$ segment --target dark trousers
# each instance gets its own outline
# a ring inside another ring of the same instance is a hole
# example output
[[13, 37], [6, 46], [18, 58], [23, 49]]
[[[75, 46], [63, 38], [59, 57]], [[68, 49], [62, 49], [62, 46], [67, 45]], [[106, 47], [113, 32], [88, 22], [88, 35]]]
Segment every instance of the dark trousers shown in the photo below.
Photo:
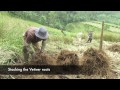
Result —
[[89, 41], [91, 43], [92, 42], [92, 38], [88, 38], [87, 44]]

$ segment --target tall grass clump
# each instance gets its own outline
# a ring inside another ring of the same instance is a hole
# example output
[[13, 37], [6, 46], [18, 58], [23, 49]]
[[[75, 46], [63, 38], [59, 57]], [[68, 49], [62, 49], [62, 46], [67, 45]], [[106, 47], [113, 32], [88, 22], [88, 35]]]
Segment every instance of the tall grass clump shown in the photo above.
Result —
[[0, 22], [0, 38], [2, 38], [5, 32], [3, 23]]
[[107, 41], [116, 42], [120, 42], [120, 33], [115, 33], [109, 32], [105, 32], [104, 35], [104, 40]]

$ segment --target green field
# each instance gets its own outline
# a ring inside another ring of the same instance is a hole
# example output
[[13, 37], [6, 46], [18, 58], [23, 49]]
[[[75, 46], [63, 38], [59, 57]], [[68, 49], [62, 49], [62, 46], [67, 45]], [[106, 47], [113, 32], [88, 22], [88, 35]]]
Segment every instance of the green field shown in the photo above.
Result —
[[[13, 52], [15, 52], [15, 54], [22, 55], [23, 38], [23, 34], [27, 29], [28, 27], [32, 26], [39, 27], [43, 25], [30, 21], [22, 20], [22, 19], [11, 16], [6, 12], [0, 12], [0, 19], [1, 17], [0, 24], [0, 44], [1, 54], [6, 51], [6, 53]], [[94, 39], [98, 40], [99, 41], [101, 29], [101, 23], [95, 22], [82, 22], [78, 23], [71, 23], [66, 26], [66, 31], [65, 29], [66, 36], [63, 35], [60, 30], [46, 26], [47, 30], [48, 28], [49, 36], [48, 43], [61, 42], [58, 44], [62, 44], [62, 47], [66, 47], [70, 45], [76, 37], [76, 34], [79, 32], [83, 32], [83, 39], [87, 39], [87, 35], [88, 31], [94, 31]], [[120, 37], [119, 33], [108, 31], [110, 30], [104, 30], [104, 40], [107, 41], [119, 42], [120, 41]], [[3, 59], [5, 59], [4, 54], [0, 56]], [[58, 45], [58, 47], [61, 47], [61, 45]], [[111, 25], [113, 24], [108, 24]], [[115, 31], [117, 30], [112, 30]]]
[[[77, 52], [80, 57], [86, 49], [93, 47], [98, 48], [99, 48], [99, 44], [101, 32], [102, 22], [98, 21], [93, 21], [89, 22], [85, 22], [69, 23], [65, 26], [65, 31], [66, 36], [61, 33], [61, 30], [54, 28], [53, 28], [46, 26], [47, 29], [49, 33], [49, 39], [47, 40], [46, 51], [49, 54], [56, 54], [56, 53], [61, 51], [61, 50], [65, 49]], [[23, 34], [27, 29], [28, 28], [33, 26], [38, 28], [42, 26], [43, 25], [32, 21], [26, 20], [9, 15], [9, 13], [7, 12], [0, 12], [0, 52], [0, 64], [3, 65], [1, 64], [9, 65], [14, 63], [19, 60], [20, 61], [24, 60], [23, 59], [22, 51], [23, 45]], [[118, 66], [119, 64], [120, 57], [119, 53], [117, 53], [111, 52], [107, 50], [107, 47], [111, 45], [111, 44], [118, 43], [120, 42], [120, 26], [118, 25], [113, 24], [109, 23], [105, 23], [104, 34], [103, 48], [107, 53], [113, 60], [112, 62], [114, 67], [113, 67], [114, 69], [119, 71], [120, 67]], [[94, 32], [93, 37], [93, 42], [91, 43], [86, 43], [87, 37], [87, 35], [89, 31], [93, 31]], [[83, 34], [81, 42], [78, 42], [76, 38], [77, 33], [79, 33], [80, 32], [84, 33]], [[72, 78], [73, 78], [73, 76], [69, 77]], [[86, 76], [82, 76], [83, 78]], [[118, 78], [120, 77], [119, 75]], [[85, 77], [88, 78], [90, 77]], [[90, 78], [92, 78], [91, 76]]]
[[[28, 28], [32, 26], [37, 27], [43, 26], [42, 25], [31, 21], [27, 21], [17, 18], [11, 16], [6, 12], [0, 12], [0, 19], [1, 17], [0, 24], [0, 51], [1, 49], [0, 54], [1, 54], [0, 56], [0, 60], [2, 60], [2, 62], [3, 62], [12, 58], [11, 55], [11, 54], [15, 56], [16, 54], [21, 56], [22, 55], [23, 39], [23, 34], [27, 29]], [[52, 28], [46, 26], [46, 29], [47, 27], [49, 33], [49, 37], [48, 42], [54, 42], [59, 41], [63, 43], [71, 43], [73, 39], [73, 38], [75, 35], [74, 33], [66, 32], [64, 32], [68, 35], [66, 36], [64, 36], [61, 32], [60, 30]], [[8, 56], [5, 55], [8, 54]], [[5, 52], [7, 53], [2, 53]]]

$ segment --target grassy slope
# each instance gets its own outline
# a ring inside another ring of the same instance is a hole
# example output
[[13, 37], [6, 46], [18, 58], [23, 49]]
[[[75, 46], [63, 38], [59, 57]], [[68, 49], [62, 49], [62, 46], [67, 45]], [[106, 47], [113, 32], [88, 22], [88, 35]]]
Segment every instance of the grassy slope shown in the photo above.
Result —
[[[74, 31], [73, 29], [74, 32], [78, 32], [82, 31], [84, 34], [84, 38], [88, 37], [87, 36], [87, 32], [90, 31], [94, 31], [94, 37], [95, 39], [99, 39], [100, 37], [101, 32], [101, 28], [99, 28], [103, 26], [101, 25], [100, 21], [98, 25], [98, 21], [96, 24], [96, 22], [92, 23], [94, 22], [81, 22], [79, 23], [72, 23], [72, 26], [75, 26], [73, 27]], [[112, 27], [116, 25], [112, 24], [108, 24], [110, 25], [110, 29], [112, 30], [104, 30], [104, 40], [107, 41], [119, 42], [120, 40], [120, 36], [119, 33], [120, 35], [119, 31], [120, 32], [119, 28]], [[119, 27], [118, 25], [117, 27]]]
[[[16, 53], [22, 54], [22, 42], [23, 40], [22, 35], [26, 30], [29, 26], [33, 26], [40, 27], [41, 25], [37, 23], [29, 21], [27, 21], [20, 19], [9, 16], [9, 14], [5, 12], [0, 12], [0, 19], [1, 17], [0, 24], [0, 64], [4, 63], [5, 64], [9, 64], [10, 60], [16, 58], [12, 56]], [[67, 36], [63, 36], [63, 35], [59, 30], [52, 28], [46, 26], [50, 34], [50, 37], [47, 44], [47, 48], [46, 46], [48, 52], [52, 52], [50, 51], [56, 52], [57, 50], [66, 49], [72, 50], [79, 51], [80, 55], [88, 48], [92, 46], [97, 47], [99, 46], [99, 42], [96, 40], [92, 40], [94, 41], [90, 44], [85, 43], [84, 39], [82, 42], [75, 41], [77, 45], [72, 45], [72, 39], [74, 39], [75, 34], [78, 32], [82, 31], [84, 33], [84, 37], [86, 37], [87, 33], [87, 31], [92, 30], [94, 30], [95, 34], [94, 35], [95, 38], [99, 38], [100, 32], [98, 28], [96, 27], [91, 26], [83, 23], [74, 23], [73, 25], [75, 26], [72, 32], [73, 33], [68, 32], [64, 32], [68, 35]], [[118, 62], [119, 62], [120, 58], [118, 53], [114, 53], [109, 51], [107, 51], [108, 55], [112, 57], [114, 68], [115, 70], [119, 70], [120, 66]], [[118, 34], [106, 31], [104, 34], [109, 36], [104, 37], [107, 39], [105, 40], [109, 40], [111, 37], [114, 42], [116, 40], [120, 39], [120, 35]], [[95, 76], [85, 76], [81, 75], [78, 77], [83, 78], [95, 78]], [[108, 46], [112, 44], [107, 45], [108, 43], [103, 42], [104, 46], [103, 48], [109, 47]], [[72, 76], [65, 76], [71, 78], [77, 78], [75, 76], [71, 77]], [[117, 39], [114, 38], [117, 37]], [[120, 76], [118, 77], [119, 79], [120, 77]], [[43, 78], [42, 76], [41, 78]], [[100, 78], [99, 76], [98, 78]]]
[[[7, 14], [9, 13], [4, 12], [0, 12], [0, 19], [1, 17], [0, 24], [0, 34], [1, 32], [0, 41], [0, 47], [4, 48], [5, 49], [10, 50], [10, 49], [14, 51], [21, 52], [22, 45], [23, 41], [23, 36], [22, 38], [23, 33], [27, 30], [28, 27], [33, 26], [34, 26], [38, 27], [43, 26], [39, 24], [34, 22], [22, 20], [22, 19], [12, 17]], [[46, 28], [47, 28], [50, 35], [50, 39], [47, 41], [56, 41], [60, 40], [61, 42], [64, 38], [68, 39], [65, 37], [63, 37], [63, 35], [60, 30], [59, 30], [52, 28], [46, 26]], [[68, 32], [64, 32], [67, 33], [68, 38], [72, 37], [70, 36], [74, 36], [74, 35]], [[68, 40], [69, 42], [69, 39]]]
[[[39, 27], [43, 25], [30, 21], [27, 21], [17, 18], [11, 16], [6, 12], [0, 12], [0, 20], [1, 18], [0, 23], [0, 62], [3, 62], [4, 64], [4, 61], [10, 60], [14, 58], [16, 54], [16, 53], [20, 55], [21, 57], [22, 53], [23, 41], [23, 36], [22, 36], [25, 31], [26, 31], [28, 27], [32, 26]], [[67, 35], [67, 37], [62, 34], [61, 31], [56, 29], [52, 28], [46, 26], [46, 27], [48, 30], [50, 36], [49, 37], [48, 41], [49, 43], [53, 41], [59, 41], [63, 43], [66, 42], [71, 43], [72, 41], [72, 40], [73, 37], [71, 37], [75, 35], [69, 32], [65, 32]]]
[[[6, 12], [0, 12], [0, 19], [1, 17], [0, 24], [0, 59], [3, 60], [4, 58], [4, 60], [8, 59], [7, 60], [12, 58], [10, 54], [14, 54], [14, 52], [20, 55], [22, 54], [23, 38], [22, 36], [25, 31], [26, 31], [28, 27], [33, 26], [34, 26], [38, 27], [43, 26], [39, 24], [31, 21], [27, 21], [17, 18], [11, 16]], [[100, 35], [100, 29], [96, 27], [94, 27], [84, 23], [71, 23], [74, 25], [74, 29], [73, 27], [72, 32], [65, 32], [66, 34], [66, 36], [63, 35], [60, 30], [55, 29], [47, 26], [45, 27], [47, 28], [50, 35], [49, 40], [48, 38], [47, 48], [46, 46], [47, 51], [51, 53], [52, 51], [55, 52], [60, 49], [64, 49], [62, 48], [69, 49], [69, 48], [71, 49], [73, 48], [73, 50], [77, 49], [77, 47], [73, 47], [72, 42], [75, 37], [76, 33], [80, 32], [80, 31], [84, 33], [83, 38], [85, 38], [86, 40], [87, 35], [87, 31], [94, 30], [94, 37], [95, 39], [99, 39]], [[106, 40], [113, 41], [120, 41], [120, 35], [118, 34], [106, 31], [105, 31], [104, 35], [105, 35], [104, 39]], [[96, 45], [98, 45], [97, 42]]]

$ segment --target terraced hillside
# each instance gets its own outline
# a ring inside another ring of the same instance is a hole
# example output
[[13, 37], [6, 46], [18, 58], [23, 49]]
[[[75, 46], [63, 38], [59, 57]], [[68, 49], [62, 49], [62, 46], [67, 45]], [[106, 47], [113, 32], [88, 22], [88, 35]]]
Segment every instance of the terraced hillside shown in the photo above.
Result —
[[[60, 30], [46, 26], [47, 30], [48, 29], [50, 36], [47, 42], [47, 44], [45, 50], [45, 54], [56, 57], [62, 50], [68, 50], [76, 53], [79, 59], [79, 63], [80, 63], [81, 58], [86, 50], [92, 47], [93, 48], [99, 49], [99, 40], [100, 36], [101, 24], [100, 22], [82, 22], [78, 23], [72, 23], [69, 25], [67, 27], [65, 32], [66, 36], [62, 33], [61, 34], [61, 30]], [[3, 65], [8, 65], [23, 64], [24, 60], [23, 59], [22, 52], [23, 42], [23, 38], [22, 36], [28, 27], [33, 26], [39, 27], [43, 25], [41, 25], [37, 23], [20, 19], [21, 18], [16, 18], [9, 15], [8, 13], [4, 12], [0, 12], [0, 19], [1, 17], [0, 24], [0, 64]], [[103, 49], [106, 53], [111, 59], [110, 63], [111, 69], [112, 71], [113, 69], [114, 74], [110, 76], [89, 75], [84, 75], [80, 74], [74, 75], [1, 75], [0, 78], [5, 78], [10, 79], [10, 78], [14, 79], [18, 79], [18, 78], [22, 79], [26, 78], [33, 79], [38, 79], [36, 78], [43, 79], [49, 79], [47, 78], [54, 79], [73, 79], [71, 78], [80, 79], [93, 79], [98, 78], [102, 79], [111, 78], [115, 78], [119, 79], [120, 77], [120, 53], [115, 49], [116, 52], [114, 52], [108, 49], [111, 45], [117, 44], [119, 47], [120, 43], [120, 36], [118, 32], [119, 31], [119, 26], [115, 27], [117, 26], [112, 24], [106, 24], [110, 27], [109, 29], [104, 31], [104, 38], [103, 45]], [[95, 33], [94, 34], [94, 38], [92, 42], [93, 43], [86, 43], [88, 30], [89, 31], [91, 31], [92, 29]], [[77, 37], [76, 39], [76, 36], [78, 32], [82, 32], [83, 34], [82, 38], [81, 36], [81, 41], [78, 41]], [[72, 27], [72, 30], [70, 31], [68, 30], [67, 32], [67, 29], [71, 29]], [[70, 26], [71, 28], [68, 27]], [[69, 58], [68, 61], [69, 63]]]

